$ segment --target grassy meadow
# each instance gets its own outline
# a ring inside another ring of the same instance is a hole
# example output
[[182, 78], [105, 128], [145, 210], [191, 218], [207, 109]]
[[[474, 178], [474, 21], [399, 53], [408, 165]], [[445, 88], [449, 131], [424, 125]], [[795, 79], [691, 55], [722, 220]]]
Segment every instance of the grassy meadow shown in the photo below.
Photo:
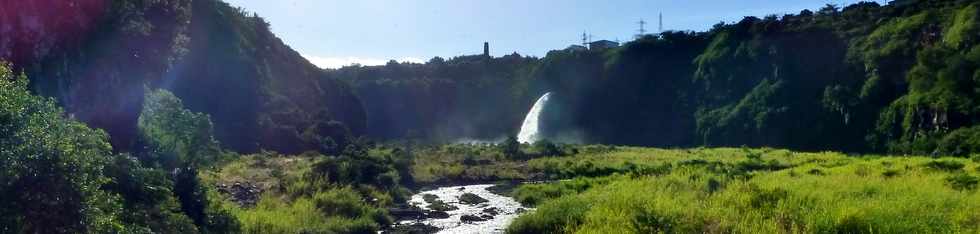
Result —
[[393, 194], [368, 184], [355, 185], [332, 182], [317, 176], [316, 167], [328, 158], [321, 155], [311, 154], [289, 156], [272, 153], [261, 153], [252, 155], [247, 155], [214, 169], [201, 173], [202, 181], [216, 185], [220, 184], [229, 185], [239, 182], [246, 182], [258, 189], [258, 198], [254, 205], [243, 205], [236, 202], [232, 195], [212, 193], [221, 206], [239, 220], [243, 233], [374, 233], [392, 222], [383, 208], [393, 204]]
[[[506, 229], [509, 233], [980, 233], [980, 158], [856, 155], [827, 152], [809, 153], [775, 149], [722, 148], [670, 149], [592, 145], [579, 146], [538, 144], [521, 146], [515, 152], [491, 145], [448, 145], [405, 147], [378, 146], [367, 151], [355, 161], [338, 161], [338, 157], [315, 155], [284, 156], [273, 153], [248, 155], [201, 173], [202, 181], [214, 185], [246, 181], [263, 191], [253, 205], [242, 205], [226, 194], [212, 193], [224, 208], [241, 222], [242, 231], [248, 233], [374, 233], [393, 223], [386, 209], [403, 202], [411, 189], [451, 184], [490, 183], [494, 181], [535, 181], [520, 185], [509, 192], [517, 201], [537, 209], [521, 216]], [[338, 180], [370, 169], [377, 171], [372, 180]], [[402, 181], [403, 186], [387, 186], [389, 180]]]
[[523, 185], [512, 193], [521, 203], [538, 206], [536, 211], [520, 217], [508, 229], [508, 233], [975, 233], [980, 232], [980, 194], [976, 192], [980, 170], [980, 159], [913, 157], [853, 156], [830, 152], [802, 153], [783, 150], [731, 148], [676, 150], [618, 147], [610, 150], [585, 150], [573, 156], [537, 158], [528, 162], [530, 173], [542, 172], [559, 181], [553, 183]]

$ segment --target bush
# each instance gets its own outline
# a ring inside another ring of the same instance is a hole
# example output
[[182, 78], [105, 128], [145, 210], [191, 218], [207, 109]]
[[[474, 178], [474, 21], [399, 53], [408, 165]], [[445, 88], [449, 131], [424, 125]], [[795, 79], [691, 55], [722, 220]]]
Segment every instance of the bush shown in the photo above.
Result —
[[560, 156], [562, 152], [557, 145], [547, 140], [539, 140], [532, 145], [533, 149], [537, 152], [538, 156]]
[[973, 190], [977, 189], [978, 185], [980, 182], [980, 178], [965, 173], [961, 173], [945, 178], [948, 185], [957, 190]]
[[900, 175], [900, 171], [895, 169], [887, 169], [881, 174], [886, 178], [891, 178]]
[[965, 167], [964, 163], [958, 161], [947, 159], [943, 160], [934, 160], [925, 164], [926, 167], [933, 169], [947, 171], [955, 171], [960, 170]]
[[976, 152], [980, 152], [980, 126], [975, 126], [973, 127], [957, 129], [951, 132], [941, 139], [938, 145], [938, 151], [952, 155], [964, 157], [968, 156], [972, 153]]
[[385, 225], [390, 224], [392, 221], [383, 210], [371, 206], [366, 203], [358, 193], [349, 187], [333, 189], [315, 194], [313, 197], [313, 201], [317, 208], [327, 216], [339, 216], [354, 219], [363, 218], [368, 218], [380, 224]]
[[160, 233], [188, 233], [197, 232], [198, 228], [190, 218], [181, 211], [181, 206], [175, 197], [173, 191], [173, 184], [167, 172], [157, 169], [142, 167], [137, 160], [127, 155], [119, 155], [105, 168], [105, 174], [113, 179], [102, 188], [120, 195], [123, 200], [123, 209], [127, 211], [122, 214], [122, 221], [136, 228], [143, 228]]

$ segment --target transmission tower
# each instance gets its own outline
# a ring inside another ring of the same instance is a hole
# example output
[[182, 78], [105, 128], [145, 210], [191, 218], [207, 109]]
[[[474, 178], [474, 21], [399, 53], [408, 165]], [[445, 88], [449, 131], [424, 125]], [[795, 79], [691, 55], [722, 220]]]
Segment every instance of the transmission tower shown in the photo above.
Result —
[[661, 11], [658, 16], [659, 17], [658, 28], [659, 33], [663, 33], [663, 16]]
[[636, 23], [639, 24], [639, 28], [638, 33], [635, 37], [638, 39], [642, 37], [646, 34], [645, 26], [647, 22], [641, 19], [641, 20]]

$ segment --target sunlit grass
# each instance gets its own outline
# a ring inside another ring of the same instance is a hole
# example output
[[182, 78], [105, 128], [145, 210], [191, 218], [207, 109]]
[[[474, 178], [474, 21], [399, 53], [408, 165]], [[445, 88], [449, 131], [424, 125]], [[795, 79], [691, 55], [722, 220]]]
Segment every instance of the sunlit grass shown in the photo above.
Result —
[[232, 184], [236, 182], [249, 182], [263, 189], [262, 195], [254, 207], [242, 207], [232, 201], [228, 194], [215, 199], [238, 220], [244, 233], [375, 233], [381, 226], [392, 222], [380, 205], [393, 203], [389, 195], [369, 186], [360, 186], [354, 187], [331, 184], [308, 176], [314, 163], [320, 161], [323, 157], [305, 156], [284, 156], [268, 153], [244, 156], [217, 169], [202, 173], [203, 180], [215, 184]]
[[[837, 153], [795, 153], [783, 150], [759, 149], [710, 149], [674, 150], [623, 148], [619, 151], [596, 154], [584, 154], [572, 157], [537, 159], [531, 162], [532, 166], [546, 168], [545, 164], [558, 165], [550, 170], [565, 171], [589, 163], [594, 168], [613, 168], [616, 173], [604, 180], [573, 180], [543, 186], [570, 187], [569, 183], [597, 182], [581, 193], [569, 192], [557, 199], [543, 195], [537, 200], [545, 200], [535, 212], [520, 217], [507, 231], [514, 233], [660, 233], [975, 233], [980, 231], [980, 196], [975, 189], [957, 188], [949, 181], [956, 175], [977, 176], [977, 163], [967, 159], [945, 158], [940, 160], [923, 157], [851, 157]], [[671, 166], [668, 173], [644, 174], [625, 168], [641, 165]], [[520, 198], [523, 192], [546, 190], [541, 184], [519, 188], [515, 193]], [[961, 169], [936, 168], [936, 164], [962, 164]], [[785, 169], [770, 170], [752, 165], [779, 165]], [[587, 172], [594, 169], [579, 169]]]

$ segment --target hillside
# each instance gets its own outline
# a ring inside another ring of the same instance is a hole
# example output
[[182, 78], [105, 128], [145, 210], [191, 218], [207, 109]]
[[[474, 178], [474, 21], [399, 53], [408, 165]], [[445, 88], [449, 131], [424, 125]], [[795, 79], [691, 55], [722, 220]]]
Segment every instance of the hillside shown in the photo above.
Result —
[[[562, 107], [562, 128], [578, 133], [581, 142], [668, 147], [685, 146], [769, 146], [805, 150], [839, 150], [855, 152], [880, 152], [963, 155], [979, 150], [977, 102], [978, 41], [980, 34], [977, 5], [970, 1], [897, 1], [887, 5], [865, 2], [842, 8], [830, 5], [816, 11], [804, 10], [797, 14], [748, 17], [731, 24], [719, 23], [707, 32], [668, 32], [646, 36], [609, 50], [556, 50], [539, 59], [525, 59], [513, 66], [496, 66], [510, 57], [474, 59], [465, 56], [448, 60], [436, 58], [425, 64], [397, 64], [372, 67], [349, 67], [329, 72], [354, 84], [368, 111], [368, 126], [393, 126], [367, 132], [371, 137], [413, 136], [442, 142], [468, 138], [497, 139], [516, 134], [524, 115], [536, 98], [547, 92], [554, 92]], [[469, 121], [452, 126], [483, 126], [480, 133], [438, 131], [447, 113]], [[421, 113], [433, 113], [437, 118], [417, 117], [405, 107], [438, 107]], [[485, 100], [500, 100], [505, 105], [479, 103]], [[495, 111], [472, 112], [470, 108], [489, 108]], [[401, 116], [405, 118], [384, 119], [378, 116]], [[561, 138], [563, 134], [552, 132], [553, 138]]]
[[11, 22], [0, 43], [0, 58], [11, 61], [15, 70], [26, 72], [31, 79], [32, 90], [45, 96], [54, 97], [74, 117], [90, 125], [108, 131], [115, 149], [125, 151], [132, 146], [145, 87], [169, 89], [184, 101], [189, 109], [209, 114], [215, 124], [216, 137], [229, 148], [243, 152], [254, 152], [262, 148], [294, 153], [319, 148], [325, 136], [342, 143], [350, 134], [358, 134], [364, 131], [364, 115], [360, 102], [345, 84], [329, 78], [272, 34], [263, 19], [216, 0], [191, 1], [187, 0], [148, 1], [128, 0], [91, 0], [72, 2], [42, 0], [16, 1], [4, 7], [3, 22]]

